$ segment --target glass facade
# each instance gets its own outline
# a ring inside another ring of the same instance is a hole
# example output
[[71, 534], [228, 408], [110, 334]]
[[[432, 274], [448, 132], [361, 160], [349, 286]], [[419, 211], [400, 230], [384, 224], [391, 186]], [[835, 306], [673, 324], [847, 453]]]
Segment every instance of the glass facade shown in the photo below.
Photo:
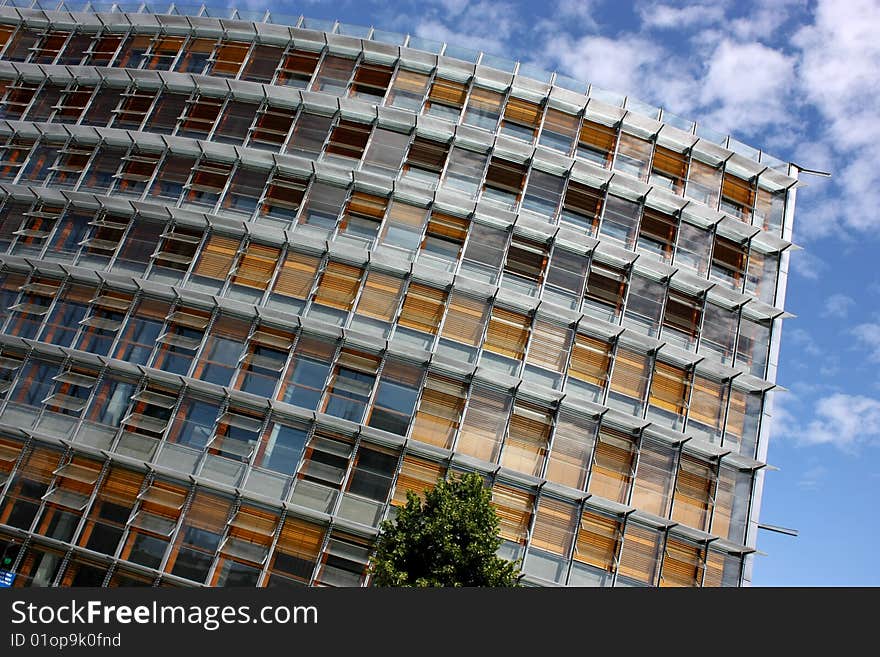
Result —
[[85, 7], [0, 8], [0, 549], [18, 586], [368, 586], [367, 562], [380, 522], [444, 475], [471, 469], [483, 474], [501, 520], [502, 556], [521, 560], [528, 584], [550, 586], [737, 586], [748, 582], [778, 347], [796, 180], [776, 161], [737, 153], [636, 102], [615, 104], [600, 90], [571, 91], [569, 81], [528, 77], [516, 64], [443, 45], [442, 56], [410, 37], [391, 45], [374, 29], [364, 39], [310, 28], [308, 19], [200, 13], [198, 28], [175, 10], [92, 13]]

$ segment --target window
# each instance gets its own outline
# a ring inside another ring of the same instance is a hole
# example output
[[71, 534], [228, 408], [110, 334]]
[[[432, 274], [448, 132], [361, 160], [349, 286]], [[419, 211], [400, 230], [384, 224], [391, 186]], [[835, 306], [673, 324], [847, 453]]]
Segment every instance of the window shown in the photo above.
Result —
[[444, 118], [453, 122], [457, 122], [467, 94], [467, 88], [466, 84], [440, 78], [436, 78], [433, 83], [430, 90], [425, 108], [427, 114]]
[[31, 55], [32, 51], [36, 50], [36, 45], [40, 38], [39, 33], [34, 30], [23, 28], [17, 30], [14, 36], [6, 47], [3, 58], [8, 61], [17, 62], [25, 62]]
[[266, 84], [271, 83], [282, 57], [283, 49], [279, 47], [258, 44], [254, 46], [253, 50], [249, 59], [242, 72], [241, 79]]
[[403, 280], [396, 276], [383, 273], [378, 270], [371, 270], [367, 276], [357, 304], [356, 313], [351, 325], [352, 329], [357, 329], [386, 336], [391, 328], [391, 322], [397, 312], [402, 291]]
[[588, 490], [592, 493], [618, 503], [626, 503], [628, 499], [635, 461], [636, 445], [633, 436], [620, 431], [603, 426], [599, 432], [593, 457], [593, 461]]
[[628, 522], [624, 534], [618, 569], [618, 585], [652, 586], [657, 584], [664, 535], [658, 530]]
[[211, 161], [203, 157], [193, 170], [192, 178], [186, 188], [187, 192], [184, 198], [185, 203], [209, 209], [213, 209], [216, 204], [232, 173], [233, 165], [223, 162]]
[[419, 261], [449, 271], [453, 270], [461, 254], [470, 223], [468, 219], [432, 211], [425, 232], [421, 245], [421, 253]]
[[[219, 402], [187, 397], [181, 403], [167, 438], [168, 442], [188, 446], [198, 450], [203, 450], [208, 444], [215, 430], [215, 423], [218, 419], [219, 411]], [[167, 405], [165, 400], [151, 396], [146, 399], [147, 403]]]
[[221, 315], [215, 322], [206, 341], [192, 375], [196, 378], [223, 386], [229, 385], [242, 351], [242, 346], [247, 337], [250, 326], [248, 322], [235, 318]]
[[372, 129], [371, 125], [342, 119], [332, 131], [326, 149], [326, 154], [359, 160], [363, 154]]
[[284, 58], [279, 69], [276, 84], [288, 86], [303, 89], [307, 87], [317, 66], [317, 63], [320, 58], [320, 53], [294, 49], [287, 54]]
[[301, 427], [291, 426], [274, 422], [269, 427], [258, 451], [255, 460], [255, 465], [274, 471], [287, 474], [291, 474], [295, 472], [302, 456], [307, 436], [307, 430]]
[[702, 548], [675, 538], [670, 537], [666, 543], [660, 581], [660, 587], [696, 587], [701, 584], [703, 569]]
[[256, 302], [261, 298], [273, 276], [279, 259], [280, 249], [276, 247], [261, 244], [251, 241], [246, 246], [234, 270], [229, 290], [231, 296], [243, 300]]
[[615, 355], [610, 385], [608, 404], [632, 414], [641, 416], [651, 370], [650, 355], [619, 346]]
[[60, 87], [44, 85], [40, 92], [31, 106], [25, 118], [30, 121], [35, 121], [39, 122], [44, 121], [48, 122], [59, 104], [63, 90]]
[[382, 128], [376, 127], [374, 130], [364, 156], [364, 169], [385, 173], [395, 177], [400, 170], [402, 161], [410, 142], [410, 135]]
[[279, 519], [275, 513], [251, 506], [242, 506], [228, 522], [227, 533], [219, 549], [220, 556], [211, 579], [214, 586], [256, 586], [263, 566], [266, 560], [274, 538]]
[[410, 205], [398, 200], [392, 200], [388, 214], [380, 236], [380, 243], [400, 248], [412, 253], [418, 248], [422, 235], [422, 228], [425, 222], [427, 210], [421, 207]]
[[0, 118], [16, 120], [21, 118], [33, 99], [39, 86], [40, 85], [21, 82], [9, 85], [6, 89], [6, 93], [0, 108]]
[[684, 188], [684, 182], [686, 177], [687, 163], [685, 155], [657, 145], [654, 152], [649, 183], [669, 190], [676, 194], [681, 194]]
[[69, 32], [49, 32], [43, 36], [41, 44], [32, 57], [31, 62], [39, 64], [52, 64], [63, 47], [70, 34]]
[[338, 358], [336, 366], [328, 384], [322, 412], [355, 422], [359, 422], [363, 420], [375, 379], [380, 359], [365, 353], [349, 350], [343, 350]]
[[530, 142], [534, 141], [543, 111], [540, 105], [518, 98], [510, 96], [505, 107], [500, 132], [505, 135]]
[[[226, 458], [217, 460], [226, 462], [228, 467], [232, 467], [231, 462], [238, 461], [248, 461], [259, 445], [263, 423], [263, 412], [254, 410], [232, 406], [216, 420], [212, 438], [206, 446], [210, 454]], [[234, 478], [240, 471], [240, 467], [235, 471]]]
[[528, 185], [523, 198], [522, 208], [538, 214], [551, 223], [555, 223], [557, 210], [565, 183], [563, 178], [534, 169], [530, 173]]
[[569, 376], [566, 388], [575, 391], [593, 401], [601, 401], [607, 382], [611, 358], [612, 345], [604, 341], [576, 333], [568, 369]]
[[63, 48], [61, 53], [56, 63], [59, 65], [79, 65], [92, 46], [95, 34], [80, 34], [74, 33]]
[[496, 390], [480, 384], [474, 384], [465, 415], [461, 423], [461, 429], [455, 449], [458, 452], [493, 463], [497, 462], [503, 438], [506, 430], [508, 416], [511, 410], [512, 400], [509, 393]]
[[399, 69], [388, 96], [387, 105], [407, 110], [416, 111], [420, 109], [427, 88], [429, 76], [404, 69]]
[[534, 505], [534, 496], [524, 491], [508, 486], [496, 483], [492, 488], [492, 501], [500, 522], [500, 536], [505, 540], [520, 546], [525, 544]]
[[166, 565], [166, 572], [203, 584], [211, 568], [215, 553], [220, 543], [229, 514], [230, 504], [229, 500], [198, 491], [194, 497], [179, 531]]
[[648, 418], [660, 425], [676, 430], [681, 430], [683, 423], [689, 396], [692, 372], [660, 361], [656, 361], [650, 390]]
[[539, 317], [534, 322], [532, 329], [532, 336], [529, 346], [526, 361], [526, 371], [525, 378], [556, 388], [560, 386], [563, 374], [568, 363], [568, 356], [572, 342], [573, 330], [567, 326], [543, 319]]
[[[170, 134], [175, 131], [177, 124], [187, 107], [187, 95], [164, 91], [159, 95], [146, 124], [146, 129], [152, 132]], [[208, 106], [207, 110], [212, 109]]]
[[356, 191], [351, 195], [339, 225], [339, 233], [354, 238], [366, 241], [372, 244], [378, 234], [379, 227], [383, 220], [389, 199], [362, 192]]
[[614, 168], [633, 176], [643, 181], [647, 181], [653, 146], [653, 143], [621, 131], [618, 145], [618, 149], [614, 164]]
[[714, 167], [695, 159], [691, 159], [688, 180], [684, 195], [707, 205], [713, 209], [717, 209], [719, 203], [722, 174], [720, 168]]
[[[609, 166], [614, 152], [617, 139], [617, 128], [604, 125], [585, 119], [580, 130], [577, 148], [577, 156], [585, 159], [605, 168]], [[622, 139], [629, 136], [622, 134]]]
[[236, 100], [228, 100], [219, 118], [213, 137], [213, 141], [224, 143], [230, 143], [239, 145], [243, 143], [257, 114], [258, 104]]
[[213, 233], [206, 240], [200, 252], [200, 256], [193, 270], [193, 280], [215, 286], [211, 289], [220, 289], [229, 276], [237, 255], [240, 243], [240, 238], [235, 238]]
[[782, 228], [784, 216], [786, 192], [783, 190], [775, 191], [770, 191], [762, 187], [758, 186], [756, 192], [756, 198], [754, 216], [756, 224], [766, 230], [779, 234]]
[[294, 311], [300, 310], [310, 295], [316, 276], [317, 270], [321, 263], [321, 258], [289, 250], [288, 251], [275, 279], [270, 300], [275, 305], [285, 307], [289, 306]]
[[411, 435], [412, 439], [444, 448], [450, 448], [454, 437], [458, 429], [467, 394], [467, 386], [455, 380], [431, 372], [426, 379]]
[[344, 96], [355, 65], [355, 60], [340, 57], [328, 54], [324, 59], [317, 73], [311, 90], [339, 96]]
[[498, 271], [504, 259], [509, 236], [509, 232], [475, 222], [470, 229], [470, 236], [462, 259], [461, 272], [470, 277], [488, 284], [495, 283], [498, 279]]
[[203, 39], [195, 38], [188, 41], [180, 58], [175, 66], [175, 71], [183, 73], [188, 73], [201, 74], [204, 70], [209, 58], [215, 47], [216, 41], [213, 39]]
[[[531, 317], [496, 306], [492, 310], [487, 329], [483, 347], [484, 351], [483, 363], [493, 363], [497, 367], [506, 371], [512, 375], [516, 374], [524, 357], [526, 344], [528, 340]], [[490, 356], [487, 352], [498, 356]]]
[[[45, 325], [40, 340], [65, 347], [70, 346], [88, 309], [89, 301], [93, 298], [94, 288], [76, 285], [67, 286], [45, 321]], [[105, 343], [105, 349], [109, 347], [109, 343]]]
[[250, 217], [256, 208], [261, 197], [269, 175], [269, 171], [239, 167], [233, 175], [223, 200], [222, 207], [226, 210]]
[[[348, 492], [384, 504], [388, 498], [399, 459], [399, 454], [375, 447], [362, 445], [358, 449], [348, 484]], [[364, 512], [358, 508], [354, 519], [359, 520], [365, 524], [377, 524], [373, 521], [378, 520], [378, 513], [372, 517], [365, 517]], [[346, 504], [344, 500], [339, 513], [346, 513]], [[371, 507], [372, 512], [378, 511], [377, 507]]]
[[740, 328], [737, 343], [737, 364], [746, 367], [751, 374], [760, 378], [764, 378], [768, 360], [772, 320], [754, 320], [743, 317], [740, 323]]
[[662, 337], [683, 348], [690, 349], [695, 345], [702, 318], [703, 298], [695, 297], [670, 289], [668, 295], [664, 312]]
[[751, 223], [752, 208], [755, 201], [755, 186], [754, 181], [746, 181], [729, 173], [725, 173], [722, 180], [721, 201], [720, 210], [732, 215], [746, 223]]
[[[459, 291], [453, 291], [449, 301], [448, 308], [441, 334], [443, 338], [454, 340], [470, 347], [475, 347], [480, 344], [488, 317], [489, 306], [487, 301], [469, 296]], [[473, 354], [471, 350], [468, 362], [472, 362]]]
[[304, 586], [309, 583], [323, 543], [325, 527], [288, 515], [279, 534], [269, 568], [268, 587]]
[[542, 296], [547, 300], [571, 309], [578, 308], [583, 294], [589, 263], [589, 256], [572, 252], [556, 246], [553, 251], [547, 270], [546, 281]]
[[604, 203], [604, 193], [596, 189], [574, 181], [570, 181], [565, 193], [560, 221], [586, 230], [588, 235], [595, 235], [597, 230]]
[[225, 103], [224, 98], [215, 98], [199, 95], [194, 100], [190, 100], [182, 117], [178, 135], [196, 138], [205, 138], [211, 131], [221, 112]]
[[134, 382], [112, 378], [105, 378], [97, 388], [91, 401], [89, 410], [86, 416], [88, 420], [112, 427], [118, 427], [128, 408], [132, 397], [135, 392], [136, 386]]
[[507, 208], [512, 208], [517, 205], [524, 185], [527, 170], [524, 164], [501, 159], [493, 156], [489, 163], [482, 195], [484, 199], [488, 198]]
[[587, 314], [616, 324], [623, 305], [623, 300], [627, 286], [627, 276], [624, 271], [611, 266], [598, 263], [594, 261], [591, 265], [585, 295], [583, 311]]
[[119, 180], [116, 188], [115, 193], [124, 195], [139, 196], [144, 192], [148, 184], [152, 179], [161, 158], [161, 153], [154, 153], [133, 149], [123, 159], [122, 167], [117, 176]]
[[536, 510], [529, 552], [524, 565], [525, 571], [531, 574], [553, 582], [565, 583], [568, 569], [568, 559], [578, 522], [578, 508], [573, 504], [545, 496], [541, 497]]
[[84, 175], [81, 184], [81, 188], [100, 193], [107, 192], [113, 186], [122, 158], [126, 155], [127, 149], [113, 147], [105, 145], [101, 147], [97, 154], [93, 157], [88, 170]]
[[543, 470], [552, 424], [552, 417], [547, 410], [520, 401], [516, 401], [507, 431], [507, 436], [501, 453], [500, 464], [505, 467], [534, 476], [540, 476]]
[[221, 41], [213, 55], [209, 60], [212, 64], [209, 74], [215, 77], [226, 77], [233, 78], [237, 77], [242, 64], [246, 57], [251, 47], [250, 43], [245, 42], [225, 41]]
[[276, 169], [270, 180], [256, 219], [263, 219], [282, 229], [289, 227], [291, 222], [295, 217], [304, 197], [306, 188], [308, 184], [308, 179]]
[[549, 454], [545, 476], [551, 481], [580, 490], [584, 489], [589, 471], [598, 425], [596, 421], [573, 408], [563, 407], [557, 415], [555, 432], [553, 436], [552, 448]]
[[[435, 141], [422, 137], [416, 136], [411, 146], [403, 167], [403, 173], [404, 177], [427, 182], [433, 186], [438, 182], [449, 155], [449, 144]], [[478, 175], [482, 178], [482, 167]]]
[[712, 233], [686, 222], [680, 222], [678, 244], [675, 256], [675, 263], [684, 265], [693, 269], [701, 276], [705, 276], [709, 268], [709, 255], [712, 245]]
[[501, 283], [502, 286], [530, 296], [536, 296], [544, 280], [544, 271], [547, 267], [548, 253], [547, 245], [527, 238], [514, 235], [507, 250], [507, 256], [504, 266], [504, 278]]
[[438, 464], [407, 454], [403, 459], [396, 483], [392, 500], [392, 504], [397, 507], [405, 505], [407, 500], [407, 492], [414, 492], [420, 499], [424, 500], [425, 492], [434, 488], [444, 475], [445, 469]]
[[192, 170], [195, 165], [195, 158], [191, 157], [169, 154], [165, 158], [156, 176], [150, 192], [152, 196], [176, 202], [184, 188], [184, 184], [188, 181]]
[[579, 118], [552, 108], [548, 108], [539, 140], [539, 144], [561, 152], [566, 155], [571, 154], [579, 123]]
[[120, 555], [123, 559], [152, 568], [158, 568], [161, 564], [169, 543], [168, 539], [176, 526], [182, 508], [187, 497], [185, 489], [162, 482], [156, 482], [137, 497], [140, 503], [137, 513], [130, 524], [131, 528]]
[[[296, 116], [296, 110], [265, 104], [256, 115], [248, 144], [250, 147], [277, 150], [284, 144]], [[317, 136], [321, 143], [316, 146], [318, 152], [326, 134], [326, 130]]]
[[743, 561], [742, 555], [724, 553], [708, 550], [707, 553], [703, 583], [703, 587], [735, 587], [740, 586]]
[[685, 525], [703, 531], [707, 529], [712, 510], [717, 466], [685, 453], [681, 455], [676, 483], [672, 519]]
[[393, 68], [386, 66], [362, 62], [355, 73], [350, 94], [353, 97], [372, 103], [379, 103], [385, 95], [393, 73]]
[[740, 454], [754, 459], [763, 402], [761, 392], [750, 392], [732, 387], [730, 393], [730, 403], [725, 428], [723, 447], [729, 448]]
[[61, 457], [61, 453], [37, 447], [20, 464], [12, 481], [8, 483], [8, 488], [0, 510], [0, 522], [28, 532], [39, 510], [42, 498], [47, 492], [55, 470], [58, 466]]
[[363, 582], [368, 568], [370, 549], [369, 544], [363, 539], [339, 533], [334, 533], [328, 543], [316, 580], [320, 585], [339, 587], [359, 587]]
[[320, 182], [314, 182], [311, 187], [307, 198], [299, 218], [299, 224], [306, 224], [329, 231], [335, 229], [337, 219], [348, 195], [347, 189]]
[[293, 335], [285, 331], [262, 326], [251, 334], [249, 345], [241, 361], [241, 368], [234, 387], [249, 393], [271, 398], [274, 394], [280, 376], [286, 365], [289, 350], [293, 343], [294, 339]]
[[709, 442], [719, 444], [724, 415], [727, 404], [728, 385], [724, 382], [718, 381], [705, 375], [697, 373], [693, 379], [693, 389], [689, 407], [687, 431]]
[[210, 312], [185, 308], [181, 308], [169, 314], [168, 323], [165, 331], [157, 340], [159, 346], [151, 366], [178, 374], [185, 374], [189, 371], [192, 360], [204, 337], [204, 331], [210, 320]]
[[736, 309], [729, 309], [707, 302], [705, 309], [705, 313], [699, 351], [714, 356], [726, 364], [732, 362], [734, 350], [734, 343], [736, 335], [739, 313]]
[[739, 544], [744, 542], [751, 496], [753, 473], [722, 466], [719, 471], [717, 481], [717, 486], [711, 532], [723, 538]]
[[611, 576], [616, 564], [619, 551], [622, 532], [621, 524], [618, 519], [584, 509], [578, 528], [569, 585], [578, 586], [610, 586]]
[[27, 159], [33, 146], [34, 141], [23, 139], [12, 139], [0, 148], [0, 178], [4, 180], [12, 180], [18, 175], [21, 168]]
[[746, 292], [752, 293], [760, 300], [772, 306], [775, 300], [779, 264], [779, 256], [775, 254], [764, 254], [752, 248], [749, 255], [748, 269], [745, 288]]
[[346, 313], [351, 310], [355, 297], [360, 286], [360, 282], [363, 270], [358, 267], [337, 262], [329, 262], [322, 274], [315, 293], [314, 303], [337, 309]]
[[463, 118], [462, 123], [494, 131], [500, 116], [501, 106], [504, 101], [504, 95], [493, 91], [475, 86], [471, 92]]
[[638, 203], [615, 196], [609, 195], [606, 201], [605, 209], [600, 230], [600, 234], [610, 237], [623, 243], [626, 248], [632, 249], [636, 239], [640, 216], [640, 207]]
[[114, 63], [115, 66], [121, 68], [140, 68], [143, 62], [147, 59], [145, 55], [150, 45], [151, 37], [147, 36], [129, 36], [123, 44], [119, 54]]
[[635, 274], [631, 277], [625, 313], [623, 320], [624, 325], [651, 336], [656, 336], [658, 331], [663, 313], [663, 309], [667, 286], [666, 283], [653, 280], [641, 275]]
[[[297, 120], [289, 143], [286, 149], [288, 153], [315, 160], [323, 150], [324, 145], [334, 120], [332, 116], [323, 116], [315, 114], [301, 113]], [[276, 139], [275, 143], [282, 143]]]
[[747, 246], [716, 235], [714, 243], [712, 258], [711, 277], [737, 289], [741, 288], [745, 274], [747, 254]]
[[308, 336], [302, 336], [297, 343], [295, 350], [290, 360], [286, 375], [282, 379], [282, 386], [278, 396], [281, 401], [312, 410], [316, 409], [320, 400], [336, 349], [336, 344]]
[[678, 222], [673, 216], [646, 207], [643, 213], [639, 230], [637, 245], [639, 249], [658, 255], [663, 260], [668, 262], [671, 258], [675, 244]]
[[120, 335], [113, 357], [135, 364], [145, 365], [162, 330], [165, 317], [169, 311], [169, 307], [167, 303], [146, 298], [140, 302], [135, 310], [131, 315]]
[[151, 44], [147, 57], [145, 58], [146, 64], [144, 68], [150, 70], [170, 70], [173, 63], [177, 56], [184, 41], [183, 37], [156, 37]]
[[108, 555], [114, 555], [117, 547], [125, 531], [127, 521], [134, 506], [144, 478], [143, 474], [115, 466], [109, 472], [105, 478], [91, 511], [89, 518], [80, 537], [79, 544], [89, 549]]

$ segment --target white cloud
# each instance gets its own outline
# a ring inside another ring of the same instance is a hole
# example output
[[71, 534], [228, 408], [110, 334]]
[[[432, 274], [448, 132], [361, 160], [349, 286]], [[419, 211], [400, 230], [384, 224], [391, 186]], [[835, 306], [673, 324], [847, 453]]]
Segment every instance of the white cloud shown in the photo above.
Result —
[[757, 42], [746, 43], [724, 40], [719, 44], [710, 60], [707, 74], [702, 81], [701, 104], [711, 108], [706, 120], [715, 130], [749, 132], [769, 124], [783, 121], [787, 113], [787, 97], [794, 83], [795, 62], [793, 58]]
[[804, 278], [811, 280], [817, 280], [823, 272], [827, 269], [827, 265], [822, 259], [810, 252], [805, 250], [793, 253], [790, 262], [792, 272]]
[[653, 4], [647, 3], [638, 7], [638, 14], [645, 28], [681, 30], [683, 28], [699, 25], [715, 24], [723, 20], [725, 12], [725, 8], [722, 3], [716, 3], [701, 5], [689, 5], [678, 7], [667, 4]]
[[874, 323], [862, 323], [852, 328], [851, 332], [856, 338], [858, 342], [869, 350], [869, 359], [875, 362], [880, 362], [880, 324]]
[[823, 445], [830, 445], [849, 452], [854, 452], [863, 447], [880, 445], [880, 400], [866, 396], [841, 393], [834, 393], [810, 404], [814, 411], [812, 419], [805, 423], [801, 423], [802, 414], [789, 410], [787, 404], [775, 409], [771, 435], [777, 438], [784, 438], [802, 446]]
[[[502, 56], [506, 55], [515, 56], [508, 45], [513, 36], [523, 28], [518, 11], [512, 4], [505, 2], [491, 2], [487, 0], [476, 2], [460, 2], [456, 0], [441, 0], [439, 9], [428, 5], [427, 15], [421, 18], [416, 25], [415, 34], [421, 37]], [[453, 12], [447, 13], [446, 5], [452, 8]]]
[[820, 465], [816, 465], [805, 470], [801, 473], [797, 483], [798, 487], [807, 490], [815, 490], [819, 489], [821, 484], [823, 484], [829, 473], [828, 469], [824, 466]]
[[804, 353], [811, 356], [816, 356], [821, 355], [822, 351], [811, 335], [801, 328], [795, 328], [791, 329], [787, 329], [782, 333], [783, 341], [792, 345]]
[[784, 24], [789, 20], [795, 9], [804, 10], [807, 4], [805, 0], [757, 0], [752, 7], [747, 7], [745, 16], [730, 21], [729, 28], [734, 35], [741, 39], [765, 39], [770, 37]]
[[854, 299], [846, 295], [839, 293], [835, 293], [828, 297], [825, 301], [821, 316], [823, 317], [838, 318], [842, 319], [847, 317], [849, 310], [857, 304]]

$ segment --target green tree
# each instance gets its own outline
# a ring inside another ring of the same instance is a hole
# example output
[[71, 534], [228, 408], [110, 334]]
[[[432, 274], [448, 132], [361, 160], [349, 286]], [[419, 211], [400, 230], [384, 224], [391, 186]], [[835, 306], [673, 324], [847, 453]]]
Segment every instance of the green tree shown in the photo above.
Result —
[[412, 491], [407, 492], [407, 504], [400, 509], [395, 520], [383, 522], [371, 566], [373, 586], [388, 587], [519, 587], [520, 572], [517, 564], [495, 555], [502, 541], [499, 535], [499, 520], [491, 503], [491, 494], [478, 474], [470, 473], [463, 476], [441, 481], [432, 489], [425, 492], [424, 501]]

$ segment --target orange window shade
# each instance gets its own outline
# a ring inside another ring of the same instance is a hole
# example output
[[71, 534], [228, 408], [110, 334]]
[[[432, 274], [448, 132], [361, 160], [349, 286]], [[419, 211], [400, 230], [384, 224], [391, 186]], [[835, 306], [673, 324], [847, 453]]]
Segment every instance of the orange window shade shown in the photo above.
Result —
[[742, 557], [737, 555], [724, 553], [713, 551], [707, 553], [702, 585], [704, 588], [709, 587], [734, 586], [739, 585], [742, 565]]
[[579, 143], [592, 149], [609, 153], [614, 150], [617, 134], [617, 129], [613, 127], [604, 125], [591, 121], [585, 119], [581, 127], [579, 138]]
[[751, 208], [754, 202], [755, 192], [754, 185], [750, 182], [730, 174], [724, 174], [722, 184], [722, 195], [725, 199], [733, 202], [747, 209]]
[[362, 63], [356, 70], [353, 81], [355, 91], [366, 91], [370, 90], [384, 96], [384, 90], [387, 88], [392, 76], [393, 69], [387, 66]]
[[689, 419], [701, 423], [717, 430], [721, 429], [726, 404], [727, 390], [727, 384], [713, 380], [703, 376], [698, 375], [694, 377], [693, 388], [689, 411]]
[[716, 478], [714, 465], [696, 458], [688, 454], [683, 454], [680, 461], [675, 493], [672, 519], [688, 526], [696, 528], [702, 531], [706, 531], [713, 504], [713, 498]]
[[615, 392], [637, 400], [644, 400], [649, 374], [649, 358], [647, 354], [639, 353], [620, 346], [616, 353], [610, 387]]
[[628, 577], [647, 584], [656, 584], [661, 554], [662, 534], [657, 530], [632, 524], [628, 524], [625, 531], [618, 572], [620, 576]]
[[746, 258], [746, 247], [724, 238], [716, 237], [713, 253], [713, 262], [741, 275], [745, 272]]
[[298, 518], [287, 516], [277, 541], [276, 550], [301, 559], [311, 561], [316, 560], [322, 546], [326, 528], [322, 526]]
[[321, 258], [292, 251], [288, 251], [287, 255], [275, 281], [273, 292], [300, 299], [304, 299], [308, 297], [315, 279], [317, 270], [321, 262]]
[[736, 499], [736, 486], [739, 473], [729, 468], [721, 468], [717, 480], [717, 486], [715, 496], [715, 506], [712, 521], [711, 532], [725, 539], [730, 538], [732, 518]]
[[561, 372], [565, 369], [572, 340], [572, 331], [569, 327], [538, 319], [534, 324], [527, 359], [527, 363], [549, 369], [556, 372]]
[[348, 204], [347, 211], [349, 213], [369, 217], [380, 222], [385, 213], [388, 201], [386, 197], [381, 197], [361, 192], [354, 192]]
[[654, 170], [676, 181], [680, 184], [685, 177], [687, 169], [687, 162], [684, 154], [676, 152], [661, 146], [657, 146], [654, 153], [652, 166]]
[[460, 108], [464, 103], [467, 93], [467, 89], [466, 85], [448, 80], [438, 78], [434, 81], [429, 94], [429, 101], [436, 102]]
[[230, 523], [229, 536], [261, 546], [266, 547], [272, 542], [278, 522], [278, 516], [274, 513], [253, 507], [242, 506]]
[[702, 316], [703, 299], [683, 294], [674, 290], [670, 290], [665, 310], [664, 325], [685, 333], [691, 337], [695, 337], [699, 328]]
[[574, 135], [579, 121], [578, 117], [551, 108], [547, 110], [544, 122], [544, 130], [565, 135]]
[[345, 120], [340, 120], [338, 124], [332, 131], [326, 150], [327, 154], [335, 154], [360, 160], [372, 130], [372, 125]]
[[613, 570], [618, 551], [621, 532], [621, 524], [619, 520], [588, 511], [583, 511], [578, 529], [574, 555], [574, 560], [608, 571]]
[[413, 282], [408, 288], [398, 322], [402, 326], [435, 335], [443, 316], [447, 295], [445, 291], [418, 284]]
[[[229, 516], [231, 503], [229, 499], [212, 495], [199, 491], [194, 497], [186, 514], [185, 523], [191, 526], [215, 533], [221, 533], [225, 527]], [[182, 536], [186, 532], [180, 532]]]
[[689, 167], [687, 195], [702, 200], [712, 207], [716, 207], [718, 203], [721, 184], [721, 170], [695, 159], [692, 159]]
[[623, 504], [628, 495], [636, 449], [633, 439], [626, 434], [609, 429], [603, 428], [600, 432], [594, 454], [594, 460], [590, 479], [589, 492]]
[[392, 501], [392, 505], [399, 506], [406, 504], [408, 491], [412, 491], [423, 500], [425, 491], [432, 489], [440, 479], [444, 476], [445, 468], [436, 463], [410, 455], [405, 455], [398, 477]]
[[623, 271], [597, 264], [593, 264], [587, 282], [586, 297], [593, 300], [612, 306], [618, 310], [621, 308], [626, 288], [626, 275]]
[[426, 381], [412, 431], [412, 439], [445, 448], [449, 448], [458, 429], [466, 398], [467, 386], [454, 380], [430, 373]]
[[521, 543], [525, 542], [534, 502], [533, 496], [523, 491], [499, 484], [495, 484], [492, 489], [492, 501], [500, 521], [500, 535], [505, 539]]
[[486, 175], [486, 186], [518, 195], [522, 191], [526, 174], [526, 167], [522, 164], [513, 162], [495, 157], [493, 157], [490, 162]]
[[482, 335], [488, 309], [488, 305], [486, 301], [467, 296], [460, 292], [453, 292], [442, 331], [442, 336], [473, 346], [478, 345]]
[[406, 164], [415, 166], [438, 173], [442, 170], [445, 165], [449, 152], [449, 144], [435, 141], [421, 137], [416, 136], [411, 146], [406, 160]]
[[667, 542], [662, 567], [660, 583], [660, 587], [694, 587], [699, 586], [702, 578], [702, 549], [697, 546], [691, 545], [671, 537]]
[[492, 311], [484, 345], [484, 349], [518, 360], [523, 358], [526, 344], [529, 334], [530, 317], [495, 306]]
[[664, 250], [670, 252], [674, 244], [678, 225], [678, 221], [670, 215], [649, 208], [645, 208], [640, 226], [639, 236], [646, 237], [664, 246]]
[[442, 238], [459, 243], [463, 243], [466, 237], [470, 221], [467, 219], [444, 214], [435, 211], [431, 213], [426, 231], [426, 235]]
[[535, 476], [540, 475], [547, 450], [547, 446], [552, 424], [552, 419], [550, 415], [540, 409], [530, 407], [517, 403], [510, 421], [507, 438], [502, 453], [501, 464], [506, 467]]
[[468, 109], [475, 109], [487, 112], [499, 112], [504, 98], [503, 94], [479, 87], [475, 86], [472, 90], [468, 102]]
[[320, 57], [320, 53], [312, 52], [301, 50], [294, 50], [291, 54], [287, 55], [282, 65], [282, 71], [286, 73], [296, 73], [302, 75], [311, 76], [315, 69], [318, 61]]
[[664, 410], [680, 415], [684, 415], [688, 397], [691, 376], [689, 371], [658, 361], [655, 364], [654, 373], [651, 385], [649, 403]]
[[537, 507], [531, 540], [531, 546], [545, 550], [561, 556], [567, 556], [571, 547], [578, 522], [578, 516], [577, 507], [573, 504], [545, 497], [540, 500]]
[[0, 48], [7, 43], [9, 39], [15, 28], [10, 26], [2, 26], [0, 29]]
[[242, 64], [250, 49], [250, 43], [240, 42], [227, 42], [221, 43], [214, 55], [214, 66], [211, 72], [213, 74], [224, 74], [234, 77], [238, 72]]
[[279, 248], [254, 243], [250, 243], [241, 258], [233, 283], [259, 289], [265, 289], [272, 277], [276, 268], [280, 252]]
[[584, 417], [581, 413], [563, 408], [557, 416], [556, 429], [545, 475], [546, 479], [577, 489], [583, 489], [589, 469], [595, 440], [596, 424], [592, 418]]
[[611, 345], [601, 340], [585, 336], [578, 333], [575, 338], [568, 370], [569, 375], [604, 389], [608, 374], [611, 357]]
[[315, 302], [346, 311], [350, 310], [358, 290], [362, 273], [361, 269], [354, 266], [336, 262], [330, 262], [323, 273], [315, 295]]
[[100, 492], [100, 498], [124, 506], [129, 507], [133, 505], [144, 481], [144, 474], [135, 471], [114, 467], [105, 479]]
[[204, 247], [198, 262], [194, 270], [194, 274], [220, 280], [225, 280], [233, 266], [239, 246], [240, 240], [215, 234], [213, 233]]
[[371, 270], [364, 284], [364, 289], [359, 300], [357, 310], [358, 314], [389, 322], [393, 319], [398, 307], [403, 281], [398, 277]]
[[504, 115], [504, 120], [509, 121], [530, 127], [535, 128], [539, 125], [543, 111], [540, 105], [514, 97], [510, 97], [505, 108]]
[[29, 456], [26, 462], [20, 469], [23, 478], [48, 484], [52, 477], [52, 471], [58, 467], [61, 456], [60, 453], [48, 449], [36, 448]]
[[398, 72], [393, 85], [394, 90], [408, 92], [420, 96], [424, 94], [428, 81], [428, 76], [423, 74], [403, 69]]

